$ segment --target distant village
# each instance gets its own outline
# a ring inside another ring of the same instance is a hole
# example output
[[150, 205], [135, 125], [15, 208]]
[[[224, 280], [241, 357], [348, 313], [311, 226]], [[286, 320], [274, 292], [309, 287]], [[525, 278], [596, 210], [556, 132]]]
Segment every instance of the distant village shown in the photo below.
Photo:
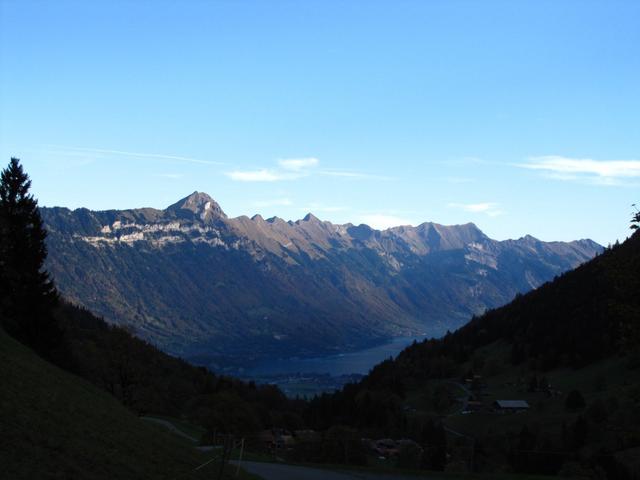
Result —
[[291, 398], [311, 398], [316, 395], [324, 393], [331, 393], [341, 389], [348, 383], [358, 383], [364, 376], [360, 374], [349, 374], [334, 376], [329, 374], [311, 373], [289, 373], [285, 374], [281, 374], [246, 377], [240, 377], [246, 380], [254, 381], [259, 384], [269, 384], [278, 386], [282, 391], [286, 395]]

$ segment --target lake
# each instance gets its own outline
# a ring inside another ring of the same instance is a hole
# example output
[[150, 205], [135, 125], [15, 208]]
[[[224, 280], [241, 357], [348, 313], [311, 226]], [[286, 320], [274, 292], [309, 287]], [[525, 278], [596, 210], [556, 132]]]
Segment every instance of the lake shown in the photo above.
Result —
[[411, 344], [414, 340], [419, 342], [427, 338], [427, 336], [413, 336], [409, 337], [397, 337], [384, 344], [354, 352], [337, 354], [312, 358], [285, 358], [264, 360], [257, 366], [245, 370], [243, 377], [265, 377], [286, 374], [312, 374], [327, 374], [333, 376], [339, 376], [353, 374], [366, 374], [373, 366], [390, 357], [394, 357], [407, 346]]

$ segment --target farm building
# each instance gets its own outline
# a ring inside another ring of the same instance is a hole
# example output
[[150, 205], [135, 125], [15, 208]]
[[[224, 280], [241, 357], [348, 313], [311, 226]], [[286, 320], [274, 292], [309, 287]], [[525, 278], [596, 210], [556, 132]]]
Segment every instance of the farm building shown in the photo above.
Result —
[[530, 406], [527, 401], [523, 400], [496, 400], [493, 404], [494, 410], [501, 412], [511, 412], [524, 411], [529, 410]]

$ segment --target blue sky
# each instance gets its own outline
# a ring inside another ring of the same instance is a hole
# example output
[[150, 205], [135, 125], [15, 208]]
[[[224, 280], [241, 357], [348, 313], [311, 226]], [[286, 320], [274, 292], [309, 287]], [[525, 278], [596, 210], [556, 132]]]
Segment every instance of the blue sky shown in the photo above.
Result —
[[163, 208], [195, 190], [210, 193], [230, 216], [259, 214], [297, 220], [310, 210], [322, 219], [384, 226], [431, 221], [447, 224], [474, 222], [494, 239], [516, 238], [529, 233], [547, 241], [590, 237], [604, 244], [627, 237], [632, 204], [640, 200], [640, 1], [600, 1], [296, 1], [38, 2], [0, 0], [0, 153], [3, 163], [18, 155], [33, 179], [33, 191], [42, 204], [99, 209], [150, 206]]

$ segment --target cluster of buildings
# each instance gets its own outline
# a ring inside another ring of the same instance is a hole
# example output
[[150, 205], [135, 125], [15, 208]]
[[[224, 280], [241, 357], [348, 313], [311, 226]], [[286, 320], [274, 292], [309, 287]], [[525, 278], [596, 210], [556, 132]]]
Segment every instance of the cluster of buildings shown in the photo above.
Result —
[[510, 413], [514, 413], [526, 411], [530, 409], [529, 403], [525, 400], [520, 399], [510, 400], [496, 400], [489, 404], [482, 401], [482, 397], [488, 395], [486, 391], [488, 386], [484, 381], [481, 375], [469, 375], [464, 381], [466, 385], [466, 389], [471, 392], [465, 403], [465, 407], [461, 413], [466, 414], [477, 412]]

